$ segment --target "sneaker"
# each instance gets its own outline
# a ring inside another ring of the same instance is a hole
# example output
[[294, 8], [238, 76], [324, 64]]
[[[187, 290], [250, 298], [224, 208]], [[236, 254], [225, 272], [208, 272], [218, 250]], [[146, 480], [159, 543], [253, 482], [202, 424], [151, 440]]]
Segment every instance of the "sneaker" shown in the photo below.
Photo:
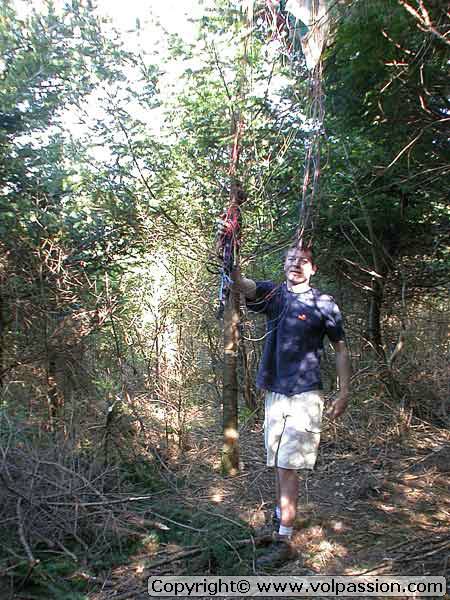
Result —
[[275, 533], [272, 538], [272, 542], [265, 552], [258, 557], [255, 564], [257, 569], [266, 570], [275, 568], [298, 557], [298, 552], [294, 546], [290, 538]]

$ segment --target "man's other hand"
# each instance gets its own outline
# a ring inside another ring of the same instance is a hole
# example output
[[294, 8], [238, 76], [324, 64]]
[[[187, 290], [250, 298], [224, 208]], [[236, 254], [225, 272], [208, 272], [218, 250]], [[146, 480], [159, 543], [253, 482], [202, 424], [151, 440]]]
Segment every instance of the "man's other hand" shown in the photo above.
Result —
[[337, 398], [331, 405], [328, 412], [328, 416], [332, 419], [339, 417], [345, 410], [347, 406], [350, 384], [350, 363], [345, 341], [341, 340], [336, 342], [332, 342], [332, 345], [336, 353], [336, 368], [339, 380], [339, 384], [340, 390]]
[[333, 401], [329, 408], [327, 412], [327, 416], [331, 419], [335, 419], [342, 415], [346, 409], [348, 402], [348, 393], [344, 392], [340, 392], [339, 396]]

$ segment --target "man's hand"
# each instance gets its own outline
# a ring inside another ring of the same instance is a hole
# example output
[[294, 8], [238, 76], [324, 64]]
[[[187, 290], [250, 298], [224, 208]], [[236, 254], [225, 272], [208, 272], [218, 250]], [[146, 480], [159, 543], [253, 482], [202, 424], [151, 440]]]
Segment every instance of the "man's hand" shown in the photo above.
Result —
[[327, 412], [327, 416], [331, 419], [335, 419], [342, 415], [346, 409], [348, 402], [348, 392], [341, 391], [336, 399], [332, 403], [329, 408]]
[[336, 354], [336, 368], [339, 380], [339, 384], [340, 388], [338, 396], [332, 403], [327, 412], [329, 418], [334, 419], [342, 415], [346, 408], [348, 403], [350, 380], [350, 368], [348, 352], [344, 341], [339, 341], [337, 342], [331, 342]]
[[234, 267], [233, 274], [233, 281], [236, 285], [238, 288], [242, 282], [243, 278], [240, 267], [239, 265], [238, 265]]
[[255, 299], [256, 295], [256, 284], [253, 280], [243, 277], [240, 270], [240, 267], [237, 265], [232, 273], [232, 278], [236, 289], [243, 293], [245, 297], [249, 300]]

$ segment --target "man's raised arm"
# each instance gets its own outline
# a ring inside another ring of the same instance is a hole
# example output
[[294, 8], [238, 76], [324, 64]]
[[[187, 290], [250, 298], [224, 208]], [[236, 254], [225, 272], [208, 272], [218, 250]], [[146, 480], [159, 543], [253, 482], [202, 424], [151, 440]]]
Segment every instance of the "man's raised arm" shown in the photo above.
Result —
[[254, 280], [243, 277], [238, 266], [234, 271], [232, 276], [235, 288], [244, 295], [246, 299], [251, 300], [256, 299], [256, 283]]

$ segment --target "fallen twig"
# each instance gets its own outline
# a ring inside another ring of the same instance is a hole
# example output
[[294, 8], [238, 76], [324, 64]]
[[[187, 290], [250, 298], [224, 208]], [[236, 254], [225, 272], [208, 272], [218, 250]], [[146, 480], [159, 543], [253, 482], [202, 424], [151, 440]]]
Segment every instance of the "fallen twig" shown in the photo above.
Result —
[[201, 553], [205, 548], [198, 548], [198, 547], [187, 551], [183, 551], [172, 555], [164, 559], [151, 563], [148, 567], [148, 569], [151, 569], [183, 559], [188, 557], [197, 555]]
[[152, 495], [138, 496], [131, 496], [121, 499], [107, 499], [102, 501], [94, 502], [46, 502], [50, 506], [72, 506], [76, 505], [80, 507], [101, 506], [105, 505], [118, 504], [122, 503], [140, 501], [145, 500], [153, 498], [157, 494], [150, 494]]
[[169, 518], [162, 515], [156, 512], [151, 509], [146, 509], [160, 519], [165, 520], [173, 524], [186, 529], [201, 533], [206, 533], [207, 531], [208, 530], [195, 528], [194, 527], [181, 523]]

